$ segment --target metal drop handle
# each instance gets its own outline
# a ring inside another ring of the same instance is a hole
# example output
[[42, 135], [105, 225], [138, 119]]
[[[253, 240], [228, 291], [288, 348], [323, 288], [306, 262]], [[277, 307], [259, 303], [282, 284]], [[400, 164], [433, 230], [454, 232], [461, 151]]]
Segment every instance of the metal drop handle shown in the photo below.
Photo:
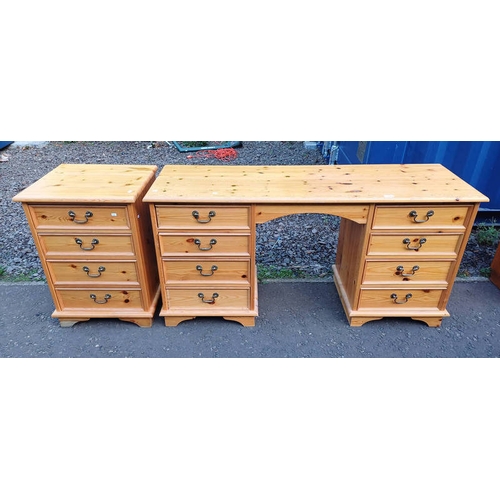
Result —
[[209, 222], [213, 219], [211, 218], [216, 216], [216, 212], [212, 210], [213, 211], [209, 211], [208, 215], [208, 219], [204, 220], [200, 220], [199, 217], [199, 212], [195, 210], [192, 213], [192, 215], [196, 220], [198, 223], [205, 224], [209, 223]]
[[98, 274], [92, 274], [91, 275], [90, 270], [87, 266], [83, 266], [83, 271], [86, 272], [87, 276], [88, 276], [92, 278], [97, 278], [101, 276], [102, 272], [106, 271], [104, 266], [99, 266], [98, 270]]
[[420, 244], [416, 247], [410, 247], [411, 241], [409, 238], [406, 238], [402, 241], [404, 245], [405, 244], [407, 249], [412, 250], [417, 250], [421, 248], [423, 244], [425, 244], [427, 240], [425, 239], [427, 238], [420, 238], [419, 243]]
[[85, 220], [78, 220], [76, 219], [76, 215], [74, 211], [71, 210], [67, 212], [70, 217], [72, 219], [70, 220], [78, 224], [84, 224], [88, 222], [89, 218], [93, 216], [93, 213], [90, 211], [86, 211], [85, 216]]
[[75, 242], [79, 245], [82, 250], [89, 251], [93, 250], [95, 247], [95, 245], [99, 244], [99, 240], [96, 238], [92, 239], [91, 244], [93, 246], [89, 247], [83, 247], [83, 241], [79, 238], [75, 238]]
[[217, 242], [217, 240], [215, 239], [211, 239], [210, 242], [210, 246], [208, 247], [201, 247], [201, 242], [199, 239], [195, 239], [194, 242], [198, 247], [200, 251], [208, 251], [212, 249], [212, 246], [216, 244]]
[[95, 246], [99, 244], [99, 240], [96, 238], [95, 238], [89, 243], [93, 246], [89, 247], [82, 247], [83, 243], [83, 241], [79, 238], [75, 238], [75, 241], [77, 245], [80, 245], [80, 248], [87, 251], [94, 250]]
[[420, 269], [418, 265], [413, 266], [412, 268], [412, 272], [408, 273], [404, 273], [404, 266], [401, 266], [401, 265], [396, 268], [397, 273], [396, 274], [403, 277], [407, 277], [412, 276]]
[[391, 298], [395, 304], [403, 304], [407, 302], [408, 302], [409, 299], [412, 298], [412, 294], [410, 293], [406, 294], [404, 300], [400, 301], [397, 300], [398, 298], [397, 294], [393, 293], [392, 295], [391, 293]]
[[215, 293], [212, 294], [212, 298], [208, 300], [205, 300], [204, 295], [202, 292], [198, 293], [198, 297], [202, 300], [202, 302], [209, 304], [214, 304], [216, 300], [219, 296], [219, 294], [215, 292]]
[[428, 221], [430, 217], [434, 215], [435, 212], [433, 210], [429, 210], [426, 215], [424, 219], [417, 220], [418, 215], [417, 211], [413, 210], [409, 213], [409, 217], [412, 217], [414, 222], [419, 223], [424, 223]]
[[90, 298], [96, 303], [99, 304], [104, 304], [108, 302], [108, 301], [112, 296], [109, 294], [105, 294], [104, 296], [104, 300], [100, 301], [101, 300], [97, 300], [97, 298], [95, 294], [90, 294]]
[[197, 265], [196, 268], [200, 273], [201, 276], [211, 276], [215, 273], [214, 272], [218, 270], [218, 267], [215, 265], [211, 266], [211, 272], [209, 273], [203, 273], [203, 269], [201, 265]]

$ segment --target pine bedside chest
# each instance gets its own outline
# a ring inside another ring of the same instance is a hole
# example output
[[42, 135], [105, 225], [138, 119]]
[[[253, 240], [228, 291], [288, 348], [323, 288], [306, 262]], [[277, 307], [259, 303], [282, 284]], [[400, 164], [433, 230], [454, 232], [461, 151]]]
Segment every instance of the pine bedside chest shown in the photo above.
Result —
[[142, 203], [142, 197], [154, 181], [157, 167], [153, 165], [85, 165], [63, 164], [15, 196], [12, 201], [22, 202], [56, 308], [52, 316], [59, 319], [61, 326], [71, 326], [77, 322], [97, 318], [117, 318], [145, 327], [151, 326], [160, 293], [148, 207]]
[[255, 254], [256, 224], [286, 215], [300, 213], [322, 213], [341, 216], [341, 222], [336, 260], [333, 270], [335, 284], [351, 326], [360, 326], [366, 322], [391, 316], [408, 317], [424, 321], [430, 326], [440, 326], [443, 317], [450, 316], [445, 307], [480, 203], [489, 199], [440, 164], [397, 165], [217, 166], [189, 165], [166, 165], [143, 199], [150, 205], [163, 302], [161, 313], [168, 327], [198, 316], [220, 316], [252, 327], [258, 314]]

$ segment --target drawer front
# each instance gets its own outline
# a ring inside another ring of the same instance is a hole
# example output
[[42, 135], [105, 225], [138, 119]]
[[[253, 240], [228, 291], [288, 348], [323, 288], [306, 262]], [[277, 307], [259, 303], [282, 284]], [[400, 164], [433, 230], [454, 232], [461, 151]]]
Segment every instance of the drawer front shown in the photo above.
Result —
[[366, 289], [362, 290], [360, 295], [359, 310], [366, 309], [386, 309], [395, 311], [399, 310], [429, 308], [434, 310], [438, 310], [440, 299], [444, 290], [440, 289], [394, 289], [389, 288], [385, 289]]
[[106, 289], [108, 288], [96, 288], [94, 289], [57, 289], [56, 292], [64, 310], [69, 309], [79, 309], [105, 310], [118, 309], [122, 310], [126, 309], [143, 310], [143, 302], [140, 290]]
[[226, 234], [203, 234], [199, 235], [181, 234], [160, 234], [160, 246], [162, 255], [166, 256], [171, 255], [185, 255], [189, 254], [207, 256], [220, 255], [250, 256], [250, 251], [249, 245], [250, 239], [248, 235]]
[[397, 207], [377, 206], [373, 224], [373, 229], [390, 229], [394, 228], [403, 229], [415, 229], [421, 231], [424, 226], [427, 229], [451, 229], [464, 230], [466, 226], [466, 221], [468, 212], [471, 206], [409, 206]]
[[250, 229], [250, 207], [245, 206], [164, 206], [156, 206], [157, 224], [160, 229], [199, 229], [203, 228], [212, 229]]
[[81, 234], [79, 235], [39, 235], [41, 243], [48, 258], [65, 255], [73, 257], [89, 259], [99, 258], [105, 255], [108, 257], [117, 257], [134, 256], [134, 251], [131, 235], [109, 235], [95, 234], [89, 235]]
[[103, 207], [89, 206], [59, 205], [52, 206], [46, 205], [31, 205], [30, 209], [35, 226], [40, 230], [59, 229], [66, 229], [70, 228], [74, 231], [80, 229], [130, 229], [130, 224], [127, 215], [126, 207], [120, 206], [107, 206]]
[[139, 286], [137, 272], [135, 262], [98, 261], [85, 262], [79, 261], [61, 261], [57, 262], [51, 261], [47, 261], [53, 281], [56, 286], [73, 283], [93, 285], [105, 283], [126, 283]]
[[[168, 309], [173, 310], [205, 310], [211, 312], [222, 310], [248, 310], [250, 306], [250, 291], [248, 288], [240, 289], [220, 289], [216, 287], [198, 287], [200, 288], [181, 289], [170, 288], [166, 290]], [[201, 298], [200, 294], [204, 295]]]
[[403, 261], [368, 261], [366, 264], [363, 284], [382, 284], [407, 283], [410, 287], [412, 283], [429, 283], [446, 285], [448, 282], [448, 274], [454, 261]]
[[240, 261], [206, 260], [198, 259], [200, 260], [178, 261], [163, 261], [163, 267], [166, 284], [195, 283], [203, 283], [216, 282], [246, 284], [250, 284], [250, 261]]
[[449, 257], [456, 258], [462, 238], [462, 234], [411, 234], [401, 233], [397, 235], [390, 235], [372, 234], [370, 240], [368, 251], [368, 256], [388, 256], [399, 255], [408, 257], [414, 254], [434, 256]]

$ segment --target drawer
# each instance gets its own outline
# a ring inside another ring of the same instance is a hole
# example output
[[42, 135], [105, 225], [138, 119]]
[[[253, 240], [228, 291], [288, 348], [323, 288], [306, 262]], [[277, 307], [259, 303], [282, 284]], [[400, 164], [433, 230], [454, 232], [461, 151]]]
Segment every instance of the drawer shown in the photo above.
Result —
[[163, 267], [166, 284], [196, 283], [219, 282], [229, 283], [250, 284], [250, 261], [201, 260], [178, 260], [163, 261]]
[[456, 258], [463, 235], [461, 234], [421, 234], [401, 233], [396, 235], [392, 234], [371, 234], [368, 250], [368, 256], [391, 256], [399, 255], [408, 257], [413, 254]]
[[208, 233], [195, 235], [185, 234], [160, 234], [160, 247], [162, 255], [166, 256], [171, 255], [185, 256], [188, 254], [196, 254], [205, 256], [214, 255], [219, 255], [250, 256], [250, 239], [249, 235], [233, 234], [220, 234]]
[[55, 205], [31, 205], [29, 208], [36, 228], [39, 230], [72, 229], [73, 231], [77, 228], [82, 229], [130, 229], [130, 224], [127, 215], [126, 207], [120, 206], [101, 206]]
[[441, 297], [444, 291], [441, 289], [395, 289], [387, 288], [385, 289], [362, 289], [360, 295], [359, 310], [368, 309], [386, 309], [395, 311], [400, 310], [430, 308], [428, 309], [438, 310]]
[[203, 228], [212, 229], [250, 229], [250, 207], [246, 206], [183, 206], [156, 206], [157, 224], [158, 228], [163, 229], [199, 229]]
[[102, 286], [103, 283], [127, 283], [130, 285], [139, 285], [137, 271], [135, 262], [104, 261], [99, 260], [90, 262], [84, 261], [47, 261], [47, 265], [53, 281], [56, 286], [73, 283]]
[[141, 290], [126, 290], [120, 289], [96, 288], [94, 289], [56, 289], [56, 293], [63, 310], [72, 309], [109, 310], [113, 309], [128, 310], [132, 309], [137, 310], [143, 310], [143, 304]]
[[131, 235], [109, 235], [97, 234], [87, 235], [83, 234], [79, 235], [66, 235], [38, 235], [45, 253], [48, 258], [66, 255], [72, 257], [91, 259], [102, 257], [104, 255], [108, 257], [117, 257], [134, 256], [134, 251]]
[[446, 285], [448, 282], [448, 276], [452, 265], [455, 261], [429, 261], [423, 260], [413, 261], [367, 261], [366, 263], [363, 284], [385, 284], [406, 283], [410, 285], [413, 283], [428, 283]]
[[422, 231], [423, 226], [426, 230], [431, 229], [441, 230], [446, 229], [465, 230], [468, 212], [471, 206], [462, 205], [458, 206], [451, 205], [435, 206], [414, 206], [408, 205], [400, 207], [377, 206], [375, 212], [373, 225], [373, 229], [390, 229], [394, 228], [403, 229], [414, 229]]
[[182, 289], [168, 288], [166, 292], [168, 307], [169, 310], [178, 310], [203, 311], [216, 312], [220, 310], [249, 310], [250, 304], [250, 289], [246, 288], [236, 289], [232, 289], [213, 287], [197, 287], [199, 288]]

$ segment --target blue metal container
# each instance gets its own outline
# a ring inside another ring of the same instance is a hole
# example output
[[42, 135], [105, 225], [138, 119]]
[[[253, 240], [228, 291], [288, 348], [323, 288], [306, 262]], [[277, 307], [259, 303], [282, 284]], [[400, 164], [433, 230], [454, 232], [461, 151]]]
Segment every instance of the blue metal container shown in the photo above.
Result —
[[500, 212], [500, 141], [413, 141], [338, 141], [336, 164], [343, 164], [418, 163], [440, 163], [484, 194], [490, 198], [490, 202], [481, 204], [481, 211], [491, 210]]

